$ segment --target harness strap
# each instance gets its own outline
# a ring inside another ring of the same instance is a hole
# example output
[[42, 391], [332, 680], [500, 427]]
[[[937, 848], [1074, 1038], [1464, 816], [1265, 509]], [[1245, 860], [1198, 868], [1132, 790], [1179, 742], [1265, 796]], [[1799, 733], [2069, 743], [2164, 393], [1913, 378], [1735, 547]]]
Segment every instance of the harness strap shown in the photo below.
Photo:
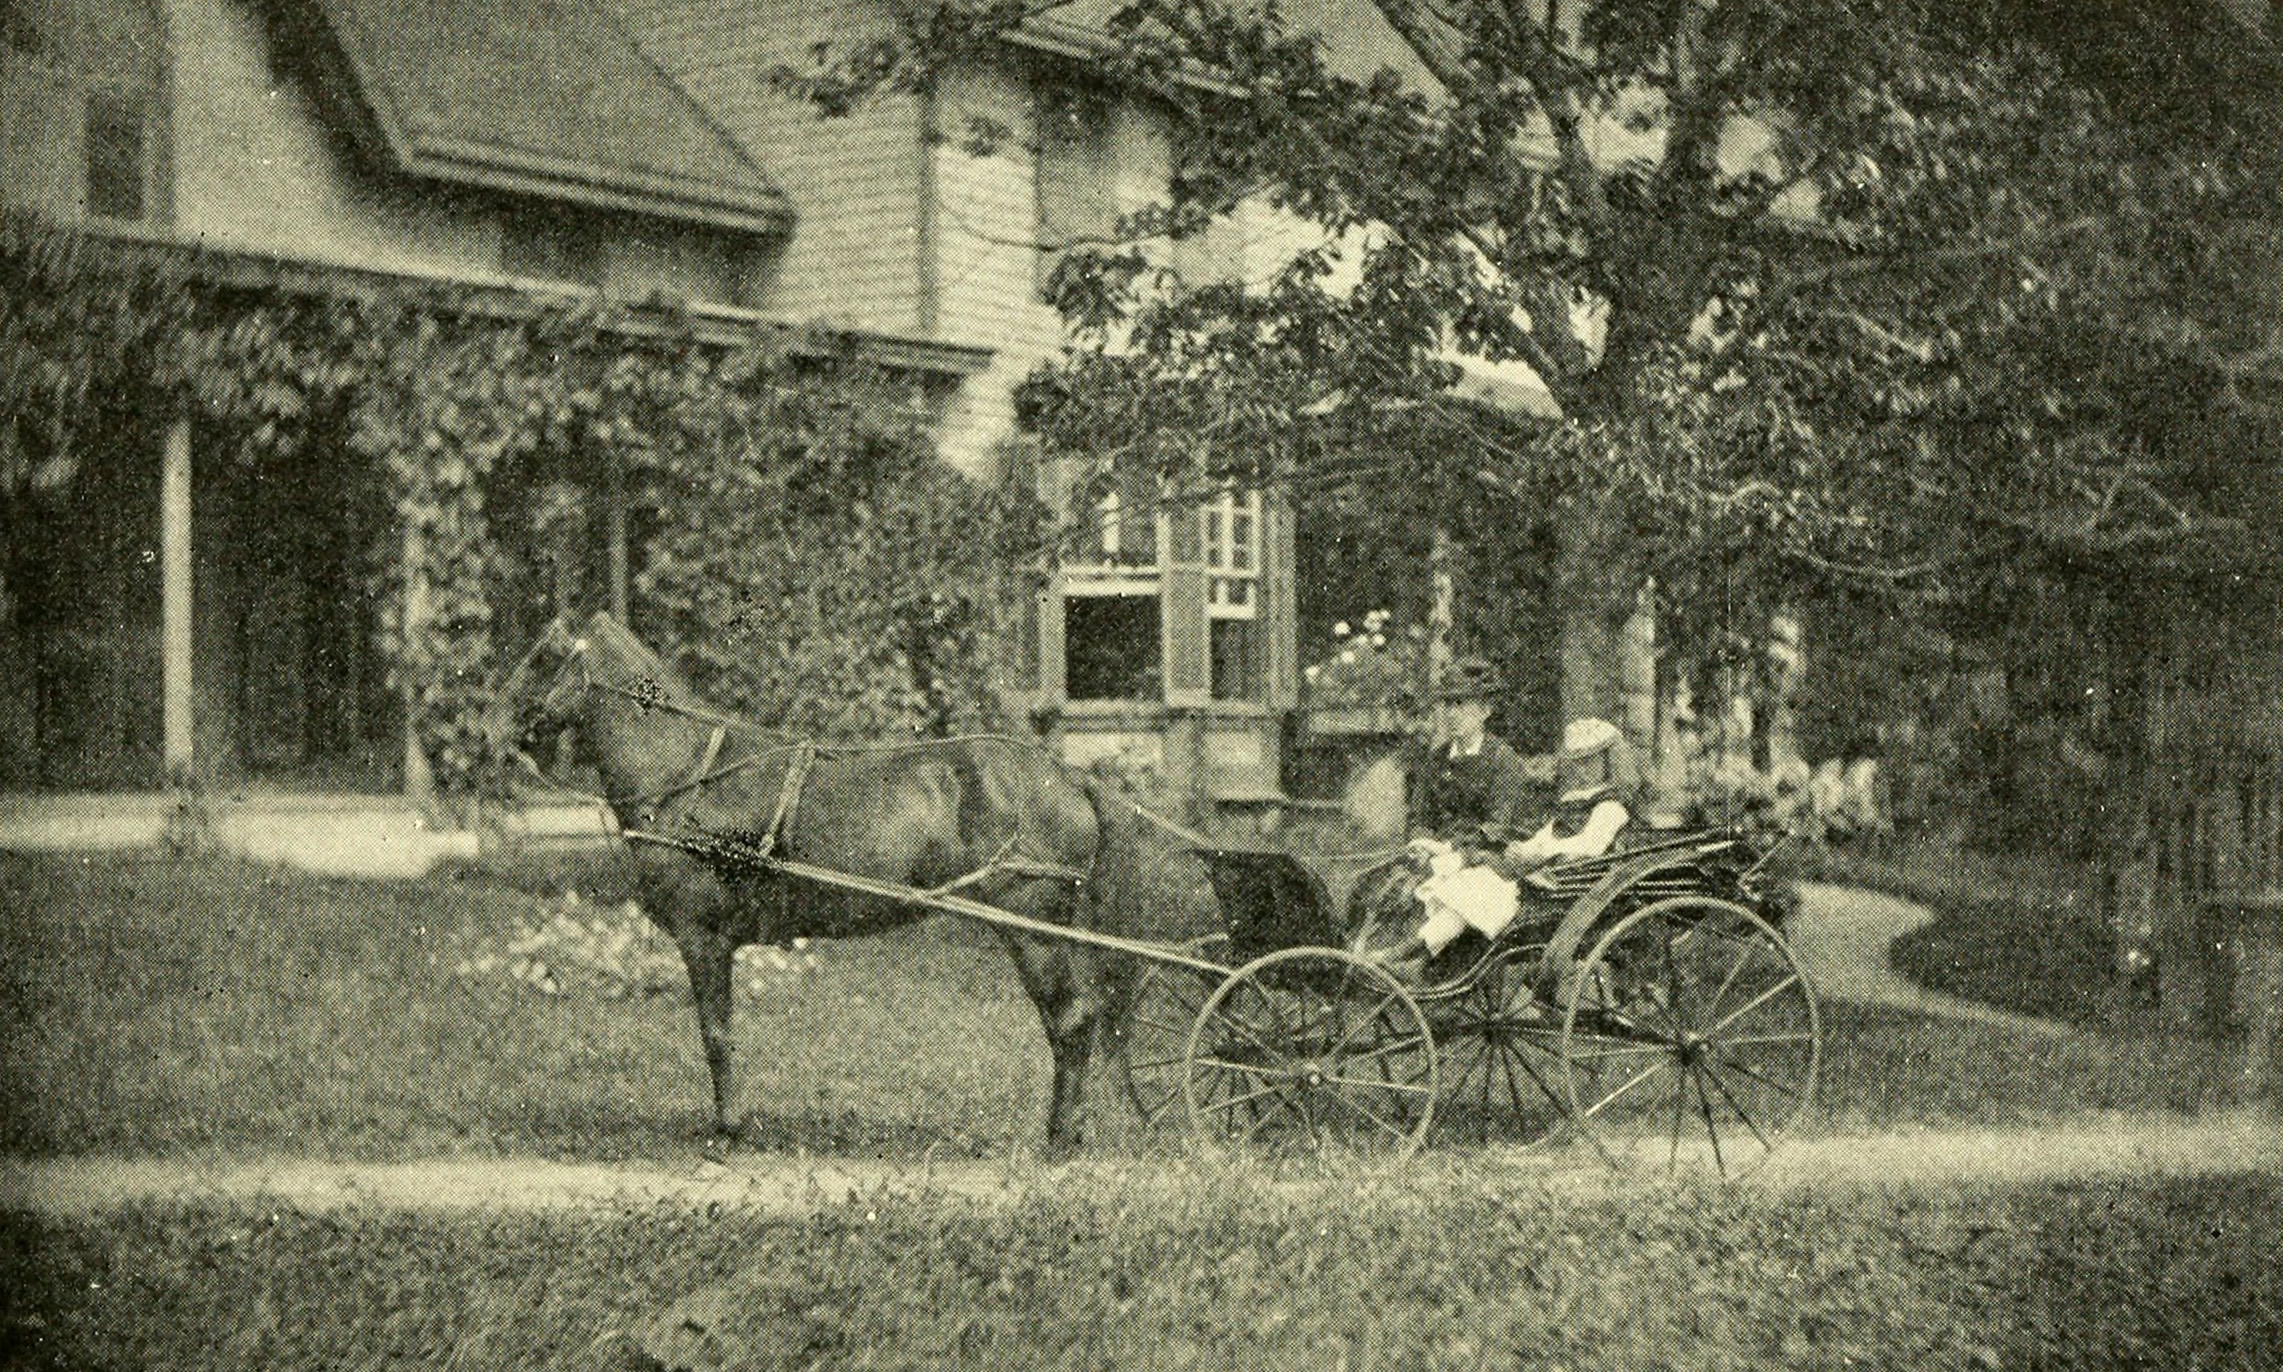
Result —
[[769, 825], [762, 835], [759, 843], [760, 855], [765, 858], [775, 855], [784, 827], [797, 808], [806, 777], [818, 750], [814, 741], [805, 740], [795, 748], [793, 757], [781, 779], [777, 804]]
[[728, 730], [726, 725], [716, 724], [689, 781], [684, 784], [684, 789], [693, 788], [709, 779], [711, 769], [718, 758], [727, 736]]

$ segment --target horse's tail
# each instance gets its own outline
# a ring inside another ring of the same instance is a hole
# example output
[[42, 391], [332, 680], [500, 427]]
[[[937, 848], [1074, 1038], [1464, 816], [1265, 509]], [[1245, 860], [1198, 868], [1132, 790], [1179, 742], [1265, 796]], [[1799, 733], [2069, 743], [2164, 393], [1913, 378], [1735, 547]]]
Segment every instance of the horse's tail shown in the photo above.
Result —
[[1185, 834], [1089, 777], [1083, 782], [1097, 818], [1098, 838], [1077, 917], [1086, 928], [1134, 939], [1179, 944], [1222, 932], [1221, 915], [1207, 867]]

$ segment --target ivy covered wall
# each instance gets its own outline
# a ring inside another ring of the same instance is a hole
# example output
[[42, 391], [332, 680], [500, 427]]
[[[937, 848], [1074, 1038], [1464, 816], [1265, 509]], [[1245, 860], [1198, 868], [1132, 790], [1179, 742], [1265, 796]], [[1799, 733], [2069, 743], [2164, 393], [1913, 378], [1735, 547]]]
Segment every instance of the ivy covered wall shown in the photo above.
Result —
[[605, 489], [623, 491], [634, 541], [633, 623], [729, 706], [814, 732], [945, 731], [994, 719], [1006, 616], [1028, 593], [1040, 522], [1028, 498], [977, 486], [936, 464], [927, 430], [935, 398], [919, 379], [869, 368], [845, 345], [772, 333], [705, 338], [671, 313], [365, 278], [291, 282], [230, 259], [129, 246], [14, 217], [0, 220], [0, 461], [0, 495], [10, 506], [87, 478], [94, 432], [123, 404], [195, 420], [201, 463], [290, 468], [337, 444], [378, 479], [385, 511], [370, 554], [382, 654], [441, 797], [454, 802], [483, 793], [499, 775], [480, 724], [497, 677], [530, 630], [536, 582], [596, 592], [595, 586], [542, 573], [567, 510]]

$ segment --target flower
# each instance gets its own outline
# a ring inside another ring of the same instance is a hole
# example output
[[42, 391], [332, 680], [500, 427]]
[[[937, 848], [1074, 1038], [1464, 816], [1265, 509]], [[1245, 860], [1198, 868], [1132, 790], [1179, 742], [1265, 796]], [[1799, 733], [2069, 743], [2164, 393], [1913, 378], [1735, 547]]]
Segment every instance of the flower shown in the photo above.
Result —
[[1352, 629], [1348, 622], [1343, 620], [1334, 625], [1333, 633], [1336, 638], [1344, 639], [1351, 635]]

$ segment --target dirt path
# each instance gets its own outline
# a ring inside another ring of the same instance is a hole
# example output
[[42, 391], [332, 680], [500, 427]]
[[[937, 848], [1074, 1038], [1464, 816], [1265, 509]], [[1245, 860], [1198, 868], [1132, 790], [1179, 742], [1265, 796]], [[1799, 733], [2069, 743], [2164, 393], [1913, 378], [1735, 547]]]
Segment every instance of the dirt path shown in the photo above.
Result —
[[1975, 1021], [2047, 1036], [2065, 1036], [2078, 1032], [2060, 1021], [2003, 1010], [1925, 989], [1893, 972], [1888, 952], [1893, 941], [1933, 919], [1932, 911], [1916, 903], [1853, 888], [1804, 883], [1800, 887], [1802, 901], [1789, 937], [1821, 997], [1865, 1004], [1883, 1005], [1935, 1016]]
[[[355, 1206], [433, 1212], [591, 1210], [625, 1212], [718, 1207], [790, 1215], [852, 1199], [885, 1203], [923, 1197], [1002, 1203], [1098, 1190], [1105, 1185], [1172, 1188], [1194, 1183], [1196, 1163], [1123, 1160], [1050, 1165], [968, 1160], [936, 1165], [756, 1156], [682, 1166], [577, 1164], [511, 1159], [470, 1159], [371, 1164], [276, 1160], [207, 1165], [94, 1158], [0, 1163], [0, 1208], [66, 1217], [87, 1215], [141, 1202], [209, 1200], [286, 1204], [306, 1212]], [[2245, 1111], [2193, 1119], [2125, 1117], [2034, 1128], [1932, 1130], [1864, 1136], [1807, 1137], [1789, 1142], [1744, 1184], [1777, 1192], [1809, 1188], [1941, 1188], [1967, 1183], [2024, 1184], [2050, 1180], [2252, 1172], [2283, 1178], [2283, 1127], [2273, 1117]], [[1469, 1171], [1513, 1188], [1550, 1187], [1582, 1195], [1665, 1180], [1613, 1175], [1588, 1152], [1573, 1148], [1529, 1153], [1492, 1148], [1469, 1159]], [[1337, 1178], [1302, 1185], [1341, 1185]]]

